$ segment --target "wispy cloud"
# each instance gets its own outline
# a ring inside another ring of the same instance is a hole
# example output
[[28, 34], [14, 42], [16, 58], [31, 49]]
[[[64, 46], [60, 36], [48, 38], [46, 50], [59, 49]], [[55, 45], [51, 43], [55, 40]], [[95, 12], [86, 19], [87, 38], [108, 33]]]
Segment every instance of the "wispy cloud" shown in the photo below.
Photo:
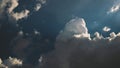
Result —
[[[114, 5], [113, 3], [113, 5], [109, 10], [107, 13], [108, 14], [115, 13], [119, 11], [120, 9], [120, 4], [117, 0]], [[116, 4], [116, 2], [117, 2], [117, 3]]]

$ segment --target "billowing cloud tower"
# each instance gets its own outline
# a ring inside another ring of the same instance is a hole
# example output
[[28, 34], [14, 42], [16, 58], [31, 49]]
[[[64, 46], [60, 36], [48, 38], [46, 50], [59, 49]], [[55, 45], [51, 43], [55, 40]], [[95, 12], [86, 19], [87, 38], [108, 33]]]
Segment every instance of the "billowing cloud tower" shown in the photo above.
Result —
[[[65, 27], [56, 38], [55, 49], [54, 51], [46, 55], [43, 59], [42, 68], [74, 68], [110, 68], [112, 64], [113, 67], [117, 66], [117, 64], [119, 60], [120, 55], [119, 54], [120, 52], [119, 47], [120, 41], [119, 43], [120, 38], [120, 34], [115, 34], [113, 31], [110, 35], [110, 37], [105, 37], [105, 38], [97, 32], [96, 31], [94, 39], [90, 38], [90, 34], [88, 32], [88, 28], [87, 30], [86, 24], [84, 20], [85, 19], [80, 18], [76, 18], [71, 20], [65, 25]], [[114, 63], [116, 64], [113, 64]]]
[[[90, 36], [89, 32], [88, 34], [88, 28], [87, 30], [86, 24], [83, 18], [77, 18], [70, 20], [65, 26], [65, 27], [63, 31], [61, 31], [61, 32], [58, 36], [57, 38], [60, 39], [61, 38], [62, 39], [66, 39], [74, 37], [78, 38], [82, 38], [83, 37], [84, 38], [85, 37], [89, 38]], [[63, 36], [64, 36], [64, 37], [63, 38]]]

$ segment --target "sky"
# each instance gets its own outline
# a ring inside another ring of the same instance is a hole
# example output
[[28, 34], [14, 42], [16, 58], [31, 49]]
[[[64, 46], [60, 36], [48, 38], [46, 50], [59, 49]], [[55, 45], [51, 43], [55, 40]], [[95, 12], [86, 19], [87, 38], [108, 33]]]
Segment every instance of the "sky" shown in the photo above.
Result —
[[86, 68], [90, 67], [95, 68], [99, 68], [100, 67], [105, 68], [118, 66], [118, 61], [120, 61], [119, 55], [120, 51], [119, 52], [120, 30], [120, 18], [119, 20], [120, 12], [120, 0], [67, 0], [1, 0], [0, 3], [0, 47], [0, 67], [9, 68], [15, 68], [19, 67], [24, 68], [49, 68], [81, 68], [79, 67]]

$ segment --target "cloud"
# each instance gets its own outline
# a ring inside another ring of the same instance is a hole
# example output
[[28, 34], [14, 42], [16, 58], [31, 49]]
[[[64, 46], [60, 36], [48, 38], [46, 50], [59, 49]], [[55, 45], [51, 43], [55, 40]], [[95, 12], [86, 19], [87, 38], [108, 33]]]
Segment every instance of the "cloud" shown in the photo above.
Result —
[[108, 14], [115, 13], [119, 11], [120, 9], [120, 3], [115, 4], [117, 3], [115, 3], [110, 9], [107, 13]]
[[22, 65], [22, 61], [20, 59], [9, 57], [9, 59], [5, 60], [4, 63], [6, 65], [9, 67], [13, 66], [14, 65], [21, 66]]
[[[14, 8], [15, 10], [19, 5], [19, 0], [3, 0], [1, 1], [0, 2], [0, 15], [5, 14], [5, 12], [8, 16], [10, 20], [14, 20], [17, 21], [24, 18], [28, 17], [31, 12], [34, 12], [27, 9], [22, 10], [19, 12], [14, 12]], [[34, 11], [38, 11], [41, 7], [41, 5], [46, 3], [46, 0], [37, 0], [37, 4], [36, 2], [35, 7], [32, 7], [36, 10]], [[2, 17], [1, 15], [0, 17]]]
[[34, 7], [35, 11], [39, 11], [41, 7], [41, 4], [36, 4], [35, 9]]
[[105, 32], [108, 32], [112, 29], [106, 26], [103, 28], [104, 33]]
[[11, 13], [11, 16], [17, 21], [23, 18], [29, 17], [28, 16], [30, 12], [30, 11], [26, 9], [26, 10], [21, 11], [20, 13], [16, 12], [17, 13]]
[[[26, 67], [30, 68], [32, 65], [32, 68], [36, 67], [39, 68], [40, 63], [39, 65], [39, 63], [44, 62], [42, 60], [43, 56], [41, 56], [41, 54], [42, 53], [46, 52], [48, 49], [47, 47], [52, 44], [50, 40], [41, 38], [43, 36], [40, 35], [40, 31], [39, 33], [35, 28], [33, 32], [33, 33], [26, 36], [24, 31], [20, 30], [18, 33], [18, 35], [12, 40], [10, 44], [11, 46], [12, 54], [13, 54], [19, 58], [24, 60], [22, 61], [25, 61], [25, 64], [23, 64], [22, 68], [25, 68], [23, 67], [28, 68]], [[38, 66], [39, 67], [33, 65], [35, 64], [36, 65], [38, 62]], [[40, 60], [39, 57], [40, 55], [41, 57], [40, 56]]]
[[0, 3], [0, 13], [1, 13], [5, 10], [6, 2], [7, 4], [8, 0], [1, 0]]
[[41, 7], [41, 5], [46, 3], [46, 0], [36, 0], [37, 2], [34, 8], [36, 10], [34, 11], [39, 11]]
[[35, 0], [38, 2], [42, 4], [45, 4], [46, 2], [46, 0]]
[[[76, 18], [69, 21], [69, 23], [66, 24], [64, 31], [61, 32], [60, 35], [58, 36], [59, 38], [63, 38], [63, 37], [61, 37], [61, 36], [65, 36], [67, 40], [67, 38], [70, 38], [71, 36], [80, 38], [79, 37], [89, 37], [88, 29], [86, 28], [86, 24], [85, 22], [84, 19], [81, 18]], [[59, 37], [60, 36], [60, 37]]]
[[22, 60], [15, 58], [9, 57], [9, 58], [3, 61], [0, 59], [0, 67], [3, 68], [13, 68], [15, 66], [18, 68], [20, 66], [22, 66], [22, 62], [23, 64]]
[[22, 12], [14, 12], [14, 9], [19, 6], [18, 0], [2, 0], [0, 3], [1, 3], [0, 8], [1, 11], [0, 14], [3, 14], [5, 11], [7, 13], [10, 19], [12, 18], [16, 20], [17, 21], [23, 18], [25, 18], [29, 15], [28, 14], [30, 11], [26, 9], [21, 11]]
[[12, 1], [8, 0], [8, 6], [7, 10], [8, 8], [8, 13], [12, 13], [15, 8], [19, 5], [18, 0], [10, 0]]
[[[86, 37], [86, 35], [84, 36], [84, 34], [89, 34], [85, 25], [84, 19], [80, 18], [77, 18], [70, 20], [66, 25], [64, 29], [57, 37], [55, 45], [55, 50], [47, 55], [46, 56], [47, 59], [43, 59], [43, 61], [47, 61], [40, 66], [43, 68], [75, 68], [107, 68], [114, 67], [112, 68], [119, 66], [119, 62], [116, 61], [120, 61], [120, 54], [119, 56], [120, 50], [119, 46], [120, 44], [120, 33], [117, 34], [113, 32], [111, 34], [110, 32], [110, 37], [104, 37], [97, 32], [96, 31], [95, 36], [94, 38]], [[77, 38], [73, 36], [76, 34], [76, 33], [83, 36], [77, 36]]]
[[5, 68], [6, 67], [3, 63], [2, 65], [3, 62], [1, 58], [0, 60], [0, 68]]
[[[21, 64], [23, 65], [22, 68], [34, 68], [34, 65], [31, 64], [34, 62], [28, 62], [28, 60], [31, 60], [30, 58], [33, 57], [35, 57], [35, 59], [32, 59], [33, 60], [35, 60], [35, 63], [37, 59], [36, 60], [36, 55], [37, 55], [37, 57], [42, 53], [37, 52], [39, 53], [37, 54], [34, 56], [31, 56], [31, 54], [34, 55], [33, 54], [36, 50], [42, 52], [44, 52], [40, 50], [45, 50], [49, 48], [45, 48], [47, 47], [43, 45], [48, 45], [49, 41], [48, 42], [41, 42], [41, 36], [40, 38], [39, 36], [40, 32], [36, 30], [34, 30], [32, 34], [28, 33], [29, 35], [27, 36], [25, 35], [24, 28], [23, 29], [21, 24], [20, 28], [22, 30], [18, 31], [19, 29], [19, 27], [14, 27], [17, 29], [15, 29], [17, 31], [13, 31], [15, 30], [13, 29], [12, 34], [11, 34], [9, 35], [9, 33], [6, 31], [4, 32], [4, 28], [5, 30], [15, 26], [12, 24], [8, 22], [12, 22], [10, 21], [14, 22], [14, 21], [16, 22], [24, 18], [27, 18], [33, 11], [34, 13], [34, 6], [37, 6], [36, 11], [38, 11], [41, 7], [42, 5], [46, 3], [46, 1], [45, 0], [41, 0], [37, 1], [37, 4], [36, 1], [33, 3], [32, 4], [30, 0], [30, 4], [33, 5], [30, 9], [28, 4], [24, 5], [24, 7], [27, 7], [29, 8], [22, 8], [21, 7], [21, 6], [23, 7], [20, 3], [22, 1], [16, 0], [1, 0], [0, 3], [0, 22], [1, 20], [5, 20], [6, 21], [2, 23], [6, 23], [4, 24], [0, 24], [1, 27], [2, 25], [2, 28], [1, 33], [3, 30], [3, 33], [1, 35], [2, 36], [4, 37], [4, 35], [2, 35], [6, 32], [8, 33], [9, 36], [7, 36], [8, 38], [10, 36], [14, 34], [14, 37], [10, 37], [11, 38], [6, 45], [5, 41], [7, 40], [5, 40], [4, 40], [3, 44], [0, 45], [2, 45], [6, 47], [7, 49], [10, 46], [11, 46], [10, 50], [10, 54], [13, 54], [24, 61], [24, 59], [26, 63], [29, 63], [27, 64]], [[22, 62], [18, 62], [16, 58], [13, 58], [9, 57], [9, 59], [5, 60], [4, 61], [0, 60], [0, 68], [2, 67], [7, 68], [5, 67], [15, 68], [19, 68], [17, 67], [13, 67], [19, 64], [16, 64], [18, 63], [20, 64]], [[10, 24], [9, 27], [5, 27], [8, 26], [8, 25], [5, 24], [8, 23], [7, 24], [9, 23]], [[20, 8], [21, 9], [23, 10], [20, 10], [19, 11], [19, 6]], [[22, 2], [23, 4], [24, 0]], [[12, 29], [8, 30], [10, 31]], [[6, 37], [5, 37], [4, 39], [6, 39]], [[37, 41], [37, 42], [35, 41], [36, 39]], [[41, 48], [38, 47], [42, 46], [41, 47]], [[4, 47], [3, 51], [5, 49]], [[17, 8], [18, 10], [16, 10]], [[3, 18], [4, 15], [4, 19]], [[33, 40], [34, 38], [34, 42]], [[7, 51], [9, 50], [5, 50]], [[1, 53], [3, 53], [2, 51]], [[43, 41], [43, 38], [42, 40]], [[5, 43], [5, 46], [4, 44]], [[14, 66], [11, 66], [12, 65]]]

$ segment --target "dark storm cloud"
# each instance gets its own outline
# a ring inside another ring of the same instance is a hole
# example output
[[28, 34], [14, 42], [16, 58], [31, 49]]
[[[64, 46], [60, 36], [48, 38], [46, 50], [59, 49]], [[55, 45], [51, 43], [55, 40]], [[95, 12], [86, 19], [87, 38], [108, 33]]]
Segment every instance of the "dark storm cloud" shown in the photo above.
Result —
[[[55, 47], [56, 49], [51, 53], [50, 53], [45, 57], [47, 57], [46, 64], [45, 62], [42, 66], [42, 68], [108, 68], [113, 67], [113, 68], [118, 66], [119, 64], [120, 54], [119, 56], [120, 50], [119, 46], [120, 44], [120, 33], [116, 34], [113, 31], [110, 35], [110, 37], [107, 37], [105, 38], [97, 32], [96, 31], [95, 36], [94, 38], [90, 38], [89, 33], [87, 35], [89, 36], [84, 35], [85, 34], [84, 31], [80, 31], [88, 28], [82, 24], [85, 24], [85, 22], [80, 20], [84, 20], [80, 18], [75, 18], [77, 19], [73, 19], [67, 24], [66, 24], [65, 28], [58, 36], [56, 40]], [[77, 36], [76, 38], [76, 31], [79, 32], [77, 35], [81, 35], [83, 36]], [[65, 29], [68, 27], [72, 27], [67, 30]], [[80, 29], [75, 28], [77, 27], [80, 28]], [[73, 30], [76, 29], [75, 31]], [[77, 26], [76, 24], [77, 22]], [[44, 62], [44, 59], [43, 60]]]

